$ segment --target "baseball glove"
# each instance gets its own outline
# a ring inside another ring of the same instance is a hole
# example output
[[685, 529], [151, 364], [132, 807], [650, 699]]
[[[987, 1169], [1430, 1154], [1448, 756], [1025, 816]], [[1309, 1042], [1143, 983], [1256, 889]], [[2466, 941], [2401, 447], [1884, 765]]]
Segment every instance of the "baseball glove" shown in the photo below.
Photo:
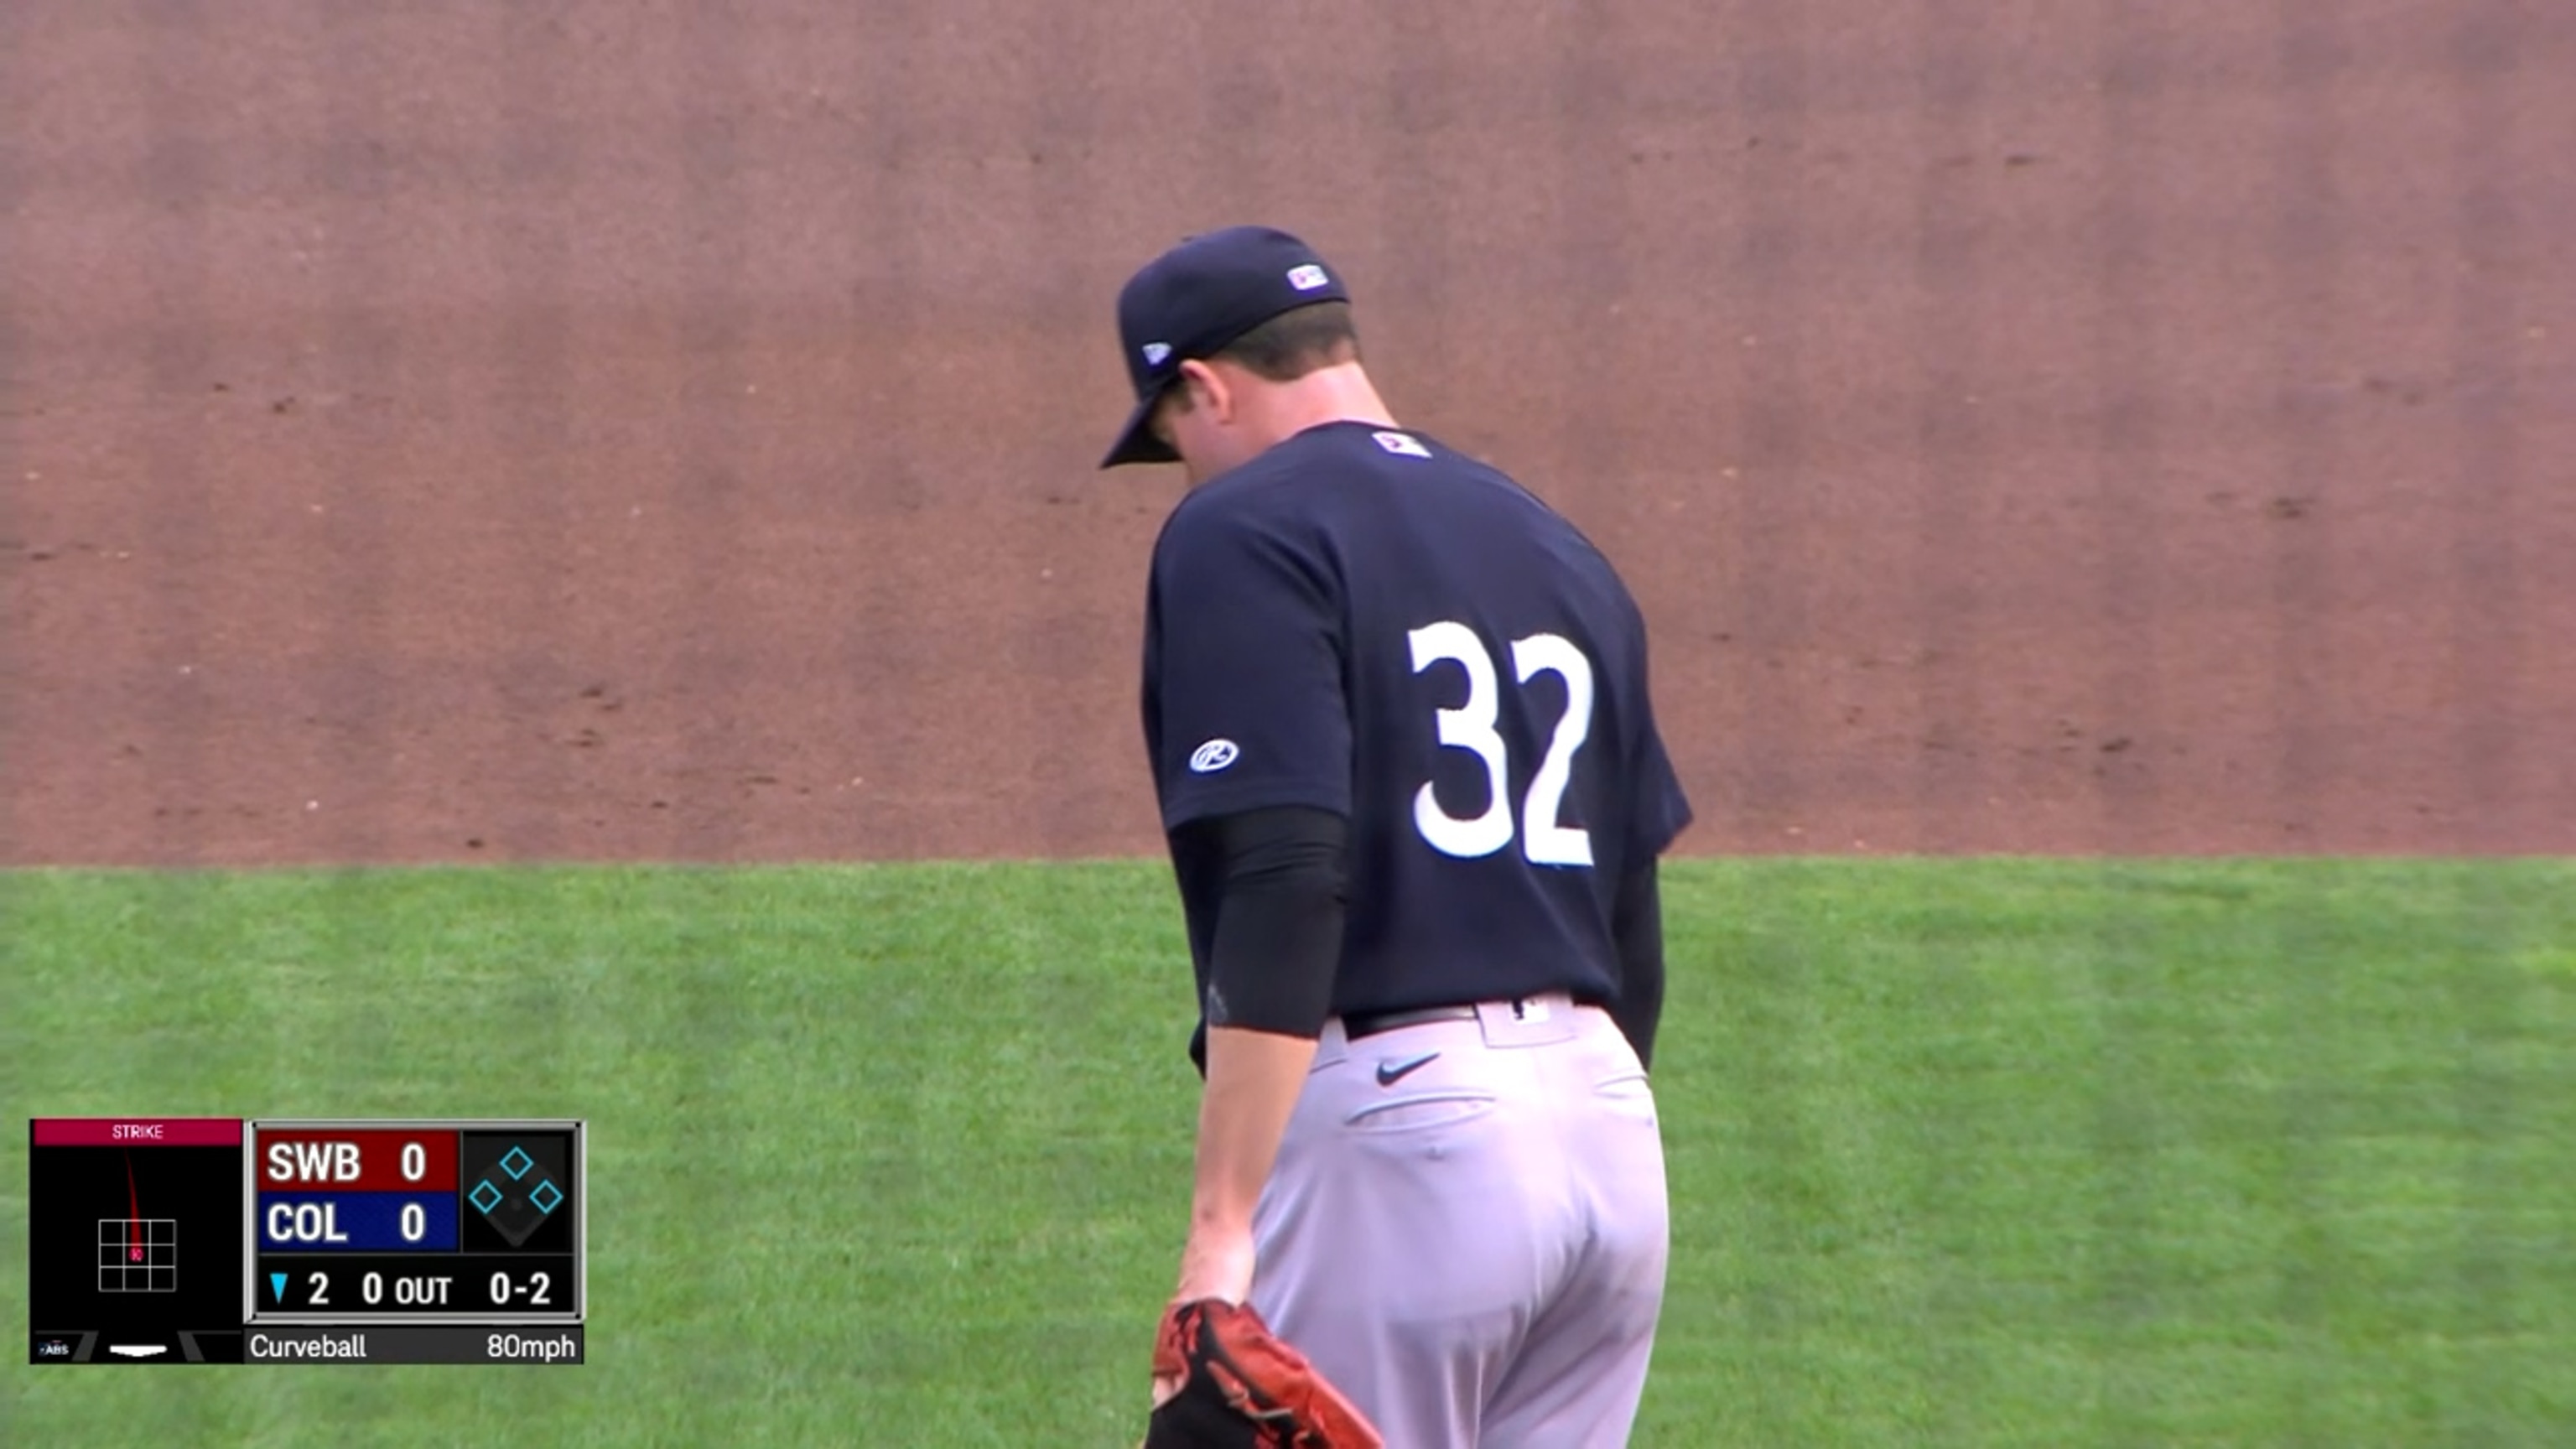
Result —
[[1152, 1366], [1157, 1377], [1181, 1378], [1180, 1390], [1153, 1410], [1142, 1449], [1383, 1449], [1383, 1435], [1296, 1349], [1275, 1335], [1253, 1307], [1212, 1298], [1175, 1306], [1165, 1318], [1157, 1337]]

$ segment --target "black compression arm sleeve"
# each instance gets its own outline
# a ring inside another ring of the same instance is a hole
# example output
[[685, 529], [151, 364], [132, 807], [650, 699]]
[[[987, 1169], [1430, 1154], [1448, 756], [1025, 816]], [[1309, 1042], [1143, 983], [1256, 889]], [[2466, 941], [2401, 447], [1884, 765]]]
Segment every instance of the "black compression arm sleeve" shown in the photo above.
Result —
[[1657, 863], [1652, 856], [1631, 869], [1622, 882], [1614, 910], [1613, 931], [1621, 965], [1620, 990], [1610, 1013], [1643, 1064], [1651, 1067], [1651, 1055], [1662, 1008], [1665, 978]]
[[1206, 1024], [1312, 1038], [1318, 1036], [1329, 1013], [1342, 948], [1345, 917], [1346, 821], [1337, 813], [1305, 807], [1274, 807], [1214, 818], [1181, 827], [1197, 834], [1185, 846], [1213, 857], [1222, 886], [1210, 956], [1210, 983], [1204, 1007]]

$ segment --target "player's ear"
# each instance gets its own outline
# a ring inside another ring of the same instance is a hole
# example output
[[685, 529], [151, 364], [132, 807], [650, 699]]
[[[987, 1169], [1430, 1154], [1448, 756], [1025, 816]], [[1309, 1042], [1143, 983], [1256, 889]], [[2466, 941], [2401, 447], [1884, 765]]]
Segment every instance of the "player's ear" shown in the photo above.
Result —
[[1193, 359], [1182, 363], [1180, 371], [1181, 386], [1187, 391], [1186, 403], [1192, 411], [1209, 410], [1217, 423], [1232, 422], [1235, 409], [1235, 397], [1223, 374], [1208, 363]]

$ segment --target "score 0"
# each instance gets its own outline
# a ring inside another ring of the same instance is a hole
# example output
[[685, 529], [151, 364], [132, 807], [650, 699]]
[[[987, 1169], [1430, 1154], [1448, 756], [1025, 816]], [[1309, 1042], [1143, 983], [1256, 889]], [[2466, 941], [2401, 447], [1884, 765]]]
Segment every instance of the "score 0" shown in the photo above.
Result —
[[[343, 1141], [318, 1143], [272, 1142], [265, 1177], [274, 1184], [357, 1183], [363, 1176], [363, 1156], [357, 1143]], [[338, 1227], [337, 1201], [327, 1199], [309, 1203], [276, 1202], [269, 1205], [264, 1226], [271, 1243], [346, 1244], [349, 1237]], [[407, 1185], [423, 1183], [428, 1171], [428, 1148], [416, 1140], [403, 1142], [398, 1153], [398, 1174]], [[403, 1202], [398, 1211], [398, 1236], [407, 1243], [419, 1244], [427, 1237], [427, 1208], [419, 1201]]]
[[387, 1250], [452, 1251], [457, 1245], [455, 1140], [452, 1133], [285, 1128], [263, 1136], [258, 1213], [263, 1247], [276, 1251]]

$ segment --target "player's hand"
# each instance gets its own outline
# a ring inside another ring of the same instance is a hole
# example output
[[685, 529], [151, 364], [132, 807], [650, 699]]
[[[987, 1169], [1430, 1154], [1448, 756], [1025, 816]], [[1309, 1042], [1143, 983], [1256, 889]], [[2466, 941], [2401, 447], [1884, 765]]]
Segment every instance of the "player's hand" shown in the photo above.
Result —
[[1179, 1388], [1150, 1411], [1146, 1446], [1293, 1444], [1323, 1449], [1386, 1449], [1384, 1435], [1305, 1355], [1276, 1335], [1253, 1306], [1202, 1299], [1170, 1309], [1158, 1331], [1154, 1354], [1155, 1374], [1177, 1380]]
[[[1257, 1259], [1253, 1236], [1248, 1226], [1238, 1230], [1194, 1229], [1183, 1251], [1178, 1284], [1165, 1313], [1181, 1305], [1212, 1298], [1239, 1305], [1248, 1301]], [[1152, 1388], [1152, 1405], [1158, 1407], [1180, 1389], [1182, 1379], [1178, 1374], [1156, 1374]]]

